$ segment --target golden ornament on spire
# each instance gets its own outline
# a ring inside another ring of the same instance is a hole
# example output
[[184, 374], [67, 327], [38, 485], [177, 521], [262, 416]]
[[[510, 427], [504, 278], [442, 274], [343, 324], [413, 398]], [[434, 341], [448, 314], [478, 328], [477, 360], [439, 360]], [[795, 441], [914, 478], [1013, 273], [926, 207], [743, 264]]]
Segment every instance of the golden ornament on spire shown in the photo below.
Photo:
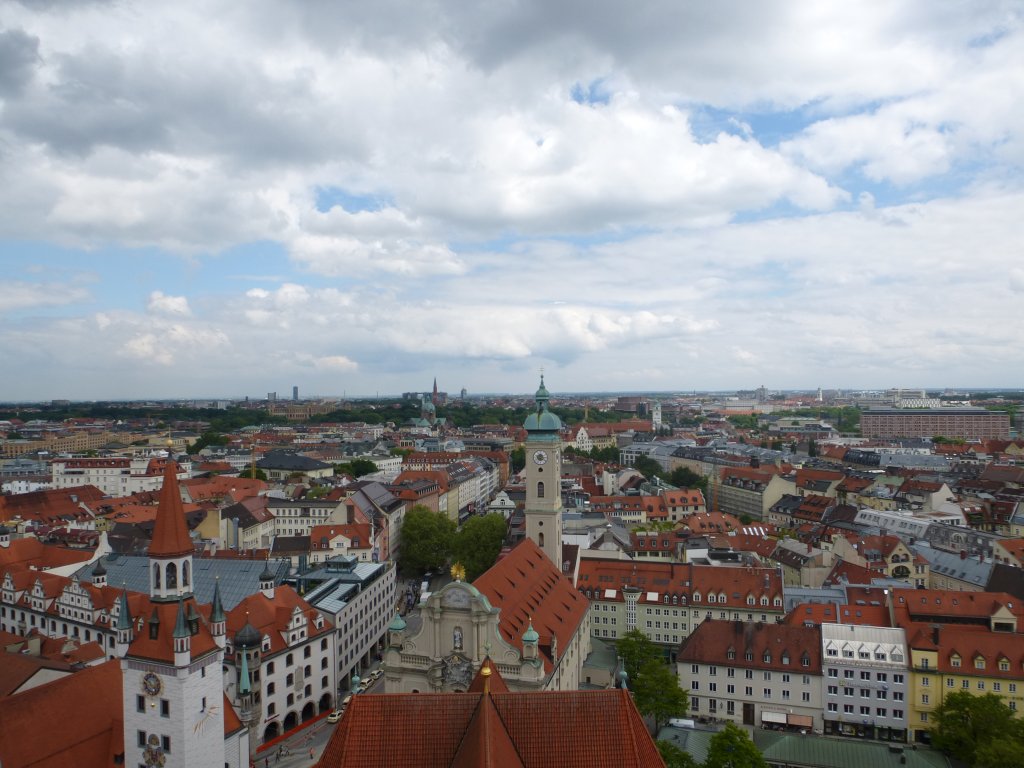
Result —
[[451, 566], [450, 572], [451, 576], [455, 581], [464, 581], [466, 576], [466, 571], [464, 567], [461, 563], [457, 562]]

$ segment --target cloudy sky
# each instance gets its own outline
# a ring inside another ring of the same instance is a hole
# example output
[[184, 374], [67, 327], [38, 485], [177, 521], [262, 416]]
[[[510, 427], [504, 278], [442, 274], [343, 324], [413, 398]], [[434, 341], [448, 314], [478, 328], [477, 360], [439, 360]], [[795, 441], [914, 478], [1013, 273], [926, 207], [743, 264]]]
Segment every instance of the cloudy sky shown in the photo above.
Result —
[[1024, 5], [1020, 2], [878, 2], [523, 0], [196, 1], [0, 0], [0, 400], [263, 395], [268, 392], [354, 396], [429, 388], [434, 377], [449, 392], [531, 391], [542, 367], [552, 391], [925, 386], [1024, 387]]

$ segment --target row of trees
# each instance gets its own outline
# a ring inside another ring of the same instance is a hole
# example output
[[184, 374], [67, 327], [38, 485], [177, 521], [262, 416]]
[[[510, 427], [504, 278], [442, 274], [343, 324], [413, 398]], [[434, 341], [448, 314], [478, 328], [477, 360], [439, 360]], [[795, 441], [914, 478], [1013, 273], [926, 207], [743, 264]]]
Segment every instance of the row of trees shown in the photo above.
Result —
[[446, 515], [435, 512], [422, 505], [415, 505], [406, 514], [402, 528], [402, 545], [400, 551], [400, 566], [404, 574], [420, 574], [445, 568], [449, 562], [460, 562], [466, 570], [466, 579], [471, 582], [495, 563], [507, 532], [507, 524], [501, 513], [470, 517], [460, 528]]

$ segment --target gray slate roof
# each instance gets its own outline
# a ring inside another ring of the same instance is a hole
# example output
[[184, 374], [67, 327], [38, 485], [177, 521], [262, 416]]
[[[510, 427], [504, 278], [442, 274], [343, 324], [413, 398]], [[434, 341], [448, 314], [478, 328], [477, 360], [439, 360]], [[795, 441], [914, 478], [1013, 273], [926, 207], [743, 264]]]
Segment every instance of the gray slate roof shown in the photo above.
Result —
[[[246, 597], [259, 591], [259, 577], [267, 563], [262, 560], [241, 560], [197, 557], [193, 559], [194, 596], [201, 603], [211, 603], [216, 582], [219, 576], [222, 603], [225, 611], [230, 611]], [[149, 557], [130, 555], [107, 555], [101, 559], [107, 571], [107, 583], [114, 587], [126, 586], [130, 591], [149, 593]], [[279, 584], [288, 576], [290, 569], [290, 560], [272, 560], [268, 564], [275, 577], [275, 584]], [[74, 573], [80, 581], [92, 583], [92, 567], [89, 563]]]

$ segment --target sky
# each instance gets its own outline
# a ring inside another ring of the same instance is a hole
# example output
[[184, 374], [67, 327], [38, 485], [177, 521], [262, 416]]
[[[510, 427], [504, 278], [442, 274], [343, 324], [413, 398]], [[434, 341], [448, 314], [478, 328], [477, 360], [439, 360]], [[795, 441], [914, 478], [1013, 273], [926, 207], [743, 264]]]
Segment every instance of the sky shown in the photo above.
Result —
[[477, 392], [532, 392], [542, 369], [551, 392], [574, 391], [1024, 386], [1024, 2], [881, 0], [854, 3], [726, 0], [710, 3], [649, 0], [279, 1], [0, 0], [0, 400], [281, 396], [370, 396], [431, 389]]

